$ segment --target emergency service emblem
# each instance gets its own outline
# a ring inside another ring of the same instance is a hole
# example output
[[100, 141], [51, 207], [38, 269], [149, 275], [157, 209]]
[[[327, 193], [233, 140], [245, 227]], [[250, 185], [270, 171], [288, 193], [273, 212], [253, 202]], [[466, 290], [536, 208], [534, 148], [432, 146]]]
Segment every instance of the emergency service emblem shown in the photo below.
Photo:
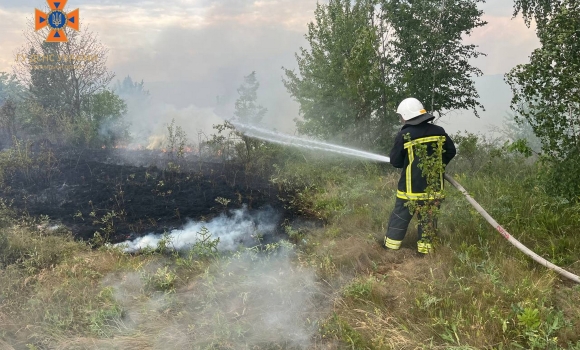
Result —
[[46, 0], [49, 6], [50, 10], [48, 14], [35, 8], [35, 32], [49, 26], [50, 31], [45, 42], [67, 42], [68, 40], [65, 31], [67, 27], [79, 31], [79, 8], [67, 13], [63, 10], [68, 0]]

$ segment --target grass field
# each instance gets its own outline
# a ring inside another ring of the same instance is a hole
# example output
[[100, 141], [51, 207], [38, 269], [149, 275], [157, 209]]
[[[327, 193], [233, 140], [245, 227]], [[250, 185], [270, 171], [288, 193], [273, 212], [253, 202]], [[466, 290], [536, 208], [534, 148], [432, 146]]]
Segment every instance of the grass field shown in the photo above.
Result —
[[[303, 216], [285, 223], [286, 240], [228, 252], [217, 251], [215, 239], [203, 241], [187, 252], [175, 252], [167, 241], [139, 254], [127, 254], [107, 244], [97, 249], [74, 239], [67, 228], [53, 226], [48, 218], [20, 215], [5, 200], [0, 207], [0, 349], [580, 349], [580, 286], [566, 280], [526, 257], [489, 226], [458, 192], [448, 186], [440, 220], [440, 233], [435, 253], [424, 257], [416, 253], [414, 220], [400, 251], [385, 251], [380, 245], [394, 201], [398, 173], [385, 164], [304, 154], [279, 160], [270, 181], [285, 194], [285, 205]], [[577, 236], [580, 225], [580, 205], [548, 194], [537, 180], [541, 168], [534, 162], [482, 143], [476, 157], [461, 153], [447, 169], [501, 225], [525, 245], [544, 257], [576, 274], [580, 273], [580, 245]]]

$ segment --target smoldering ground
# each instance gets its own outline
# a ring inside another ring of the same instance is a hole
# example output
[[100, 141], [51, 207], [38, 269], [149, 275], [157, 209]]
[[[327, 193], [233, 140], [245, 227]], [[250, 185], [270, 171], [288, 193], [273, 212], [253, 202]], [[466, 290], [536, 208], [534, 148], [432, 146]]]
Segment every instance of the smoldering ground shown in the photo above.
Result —
[[208, 239], [220, 240], [215, 247], [220, 250], [235, 250], [238, 246], [249, 245], [259, 245], [265, 239], [271, 240], [273, 236], [277, 234], [279, 224], [282, 214], [268, 206], [259, 210], [249, 211], [246, 204], [240, 209], [232, 210], [208, 221], [198, 221], [190, 220], [181, 228], [172, 230], [165, 234], [149, 234], [117, 244], [127, 252], [133, 253], [143, 249], [157, 249], [161, 243], [172, 249], [180, 251], [187, 250], [204, 238], [203, 233], [206, 229]]
[[[160, 349], [206, 349], [210, 348], [245, 349], [273, 348], [280, 349], [306, 349], [312, 346], [313, 339], [320, 326], [319, 321], [325, 317], [329, 298], [325, 296], [321, 285], [316, 280], [314, 271], [298, 264], [294, 257], [293, 248], [288, 244], [269, 251], [246, 250], [233, 254], [230, 258], [218, 260], [196, 278], [187, 282], [185, 286], [171, 292], [156, 292], [151, 290], [150, 281], [160, 271], [168, 272], [167, 268], [157, 264], [144, 267], [141, 272], [110, 275], [103, 280], [103, 286], [112, 288], [117, 302], [123, 310], [123, 317], [121, 321], [109, 325], [109, 331], [117, 334], [113, 340], [100, 340], [90, 348], [118, 348], [121, 344], [125, 348]], [[79, 339], [74, 342], [77, 347], [85, 341]]]

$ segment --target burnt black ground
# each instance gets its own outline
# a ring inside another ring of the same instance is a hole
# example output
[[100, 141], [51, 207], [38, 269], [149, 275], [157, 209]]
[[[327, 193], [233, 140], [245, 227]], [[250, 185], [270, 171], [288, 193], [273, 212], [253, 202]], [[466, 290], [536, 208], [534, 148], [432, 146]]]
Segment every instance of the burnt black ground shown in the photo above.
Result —
[[14, 207], [33, 216], [48, 215], [50, 219], [69, 227], [78, 239], [91, 239], [96, 231], [104, 228], [106, 224], [93, 222], [100, 220], [108, 213], [115, 212], [118, 216], [112, 219], [114, 233], [109, 240], [114, 243], [147, 233], [161, 232], [182, 226], [188, 219], [198, 220], [209, 219], [225, 211], [225, 206], [215, 200], [220, 197], [230, 200], [227, 209], [236, 209], [246, 205], [251, 211], [268, 205], [282, 212], [282, 220], [294, 217], [293, 213], [285, 211], [277, 189], [269, 181], [268, 171], [248, 172], [242, 164], [213, 160], [202, 160], [190, 154], [180, 161], [180, 171], [166, 171], [169, 156], [158, 151], [105, 150], [65, 151], [55, 151], [56, 163], [51, 167], [45, 165], [27, 173], [15, 172], [6, 177], [1, 196], [12, 201]]

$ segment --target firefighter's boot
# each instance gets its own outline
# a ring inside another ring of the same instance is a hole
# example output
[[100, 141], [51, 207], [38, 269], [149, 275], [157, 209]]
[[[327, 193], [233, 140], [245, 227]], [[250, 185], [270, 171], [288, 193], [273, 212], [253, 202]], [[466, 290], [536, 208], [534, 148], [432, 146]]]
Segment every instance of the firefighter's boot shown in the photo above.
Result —
[[434, 249], [431, 241], [426, 239], [422, 239], [417, 242], [418, 252], [424, 254], [428, 254], [432, 253]]
[[386, 237], [385, 237], [383, 245], [383, 247], [388, 249], [391, 250], [399, 250], [401, 246], [402, 242], [403, 241], [394, 240], [390, 238]]

